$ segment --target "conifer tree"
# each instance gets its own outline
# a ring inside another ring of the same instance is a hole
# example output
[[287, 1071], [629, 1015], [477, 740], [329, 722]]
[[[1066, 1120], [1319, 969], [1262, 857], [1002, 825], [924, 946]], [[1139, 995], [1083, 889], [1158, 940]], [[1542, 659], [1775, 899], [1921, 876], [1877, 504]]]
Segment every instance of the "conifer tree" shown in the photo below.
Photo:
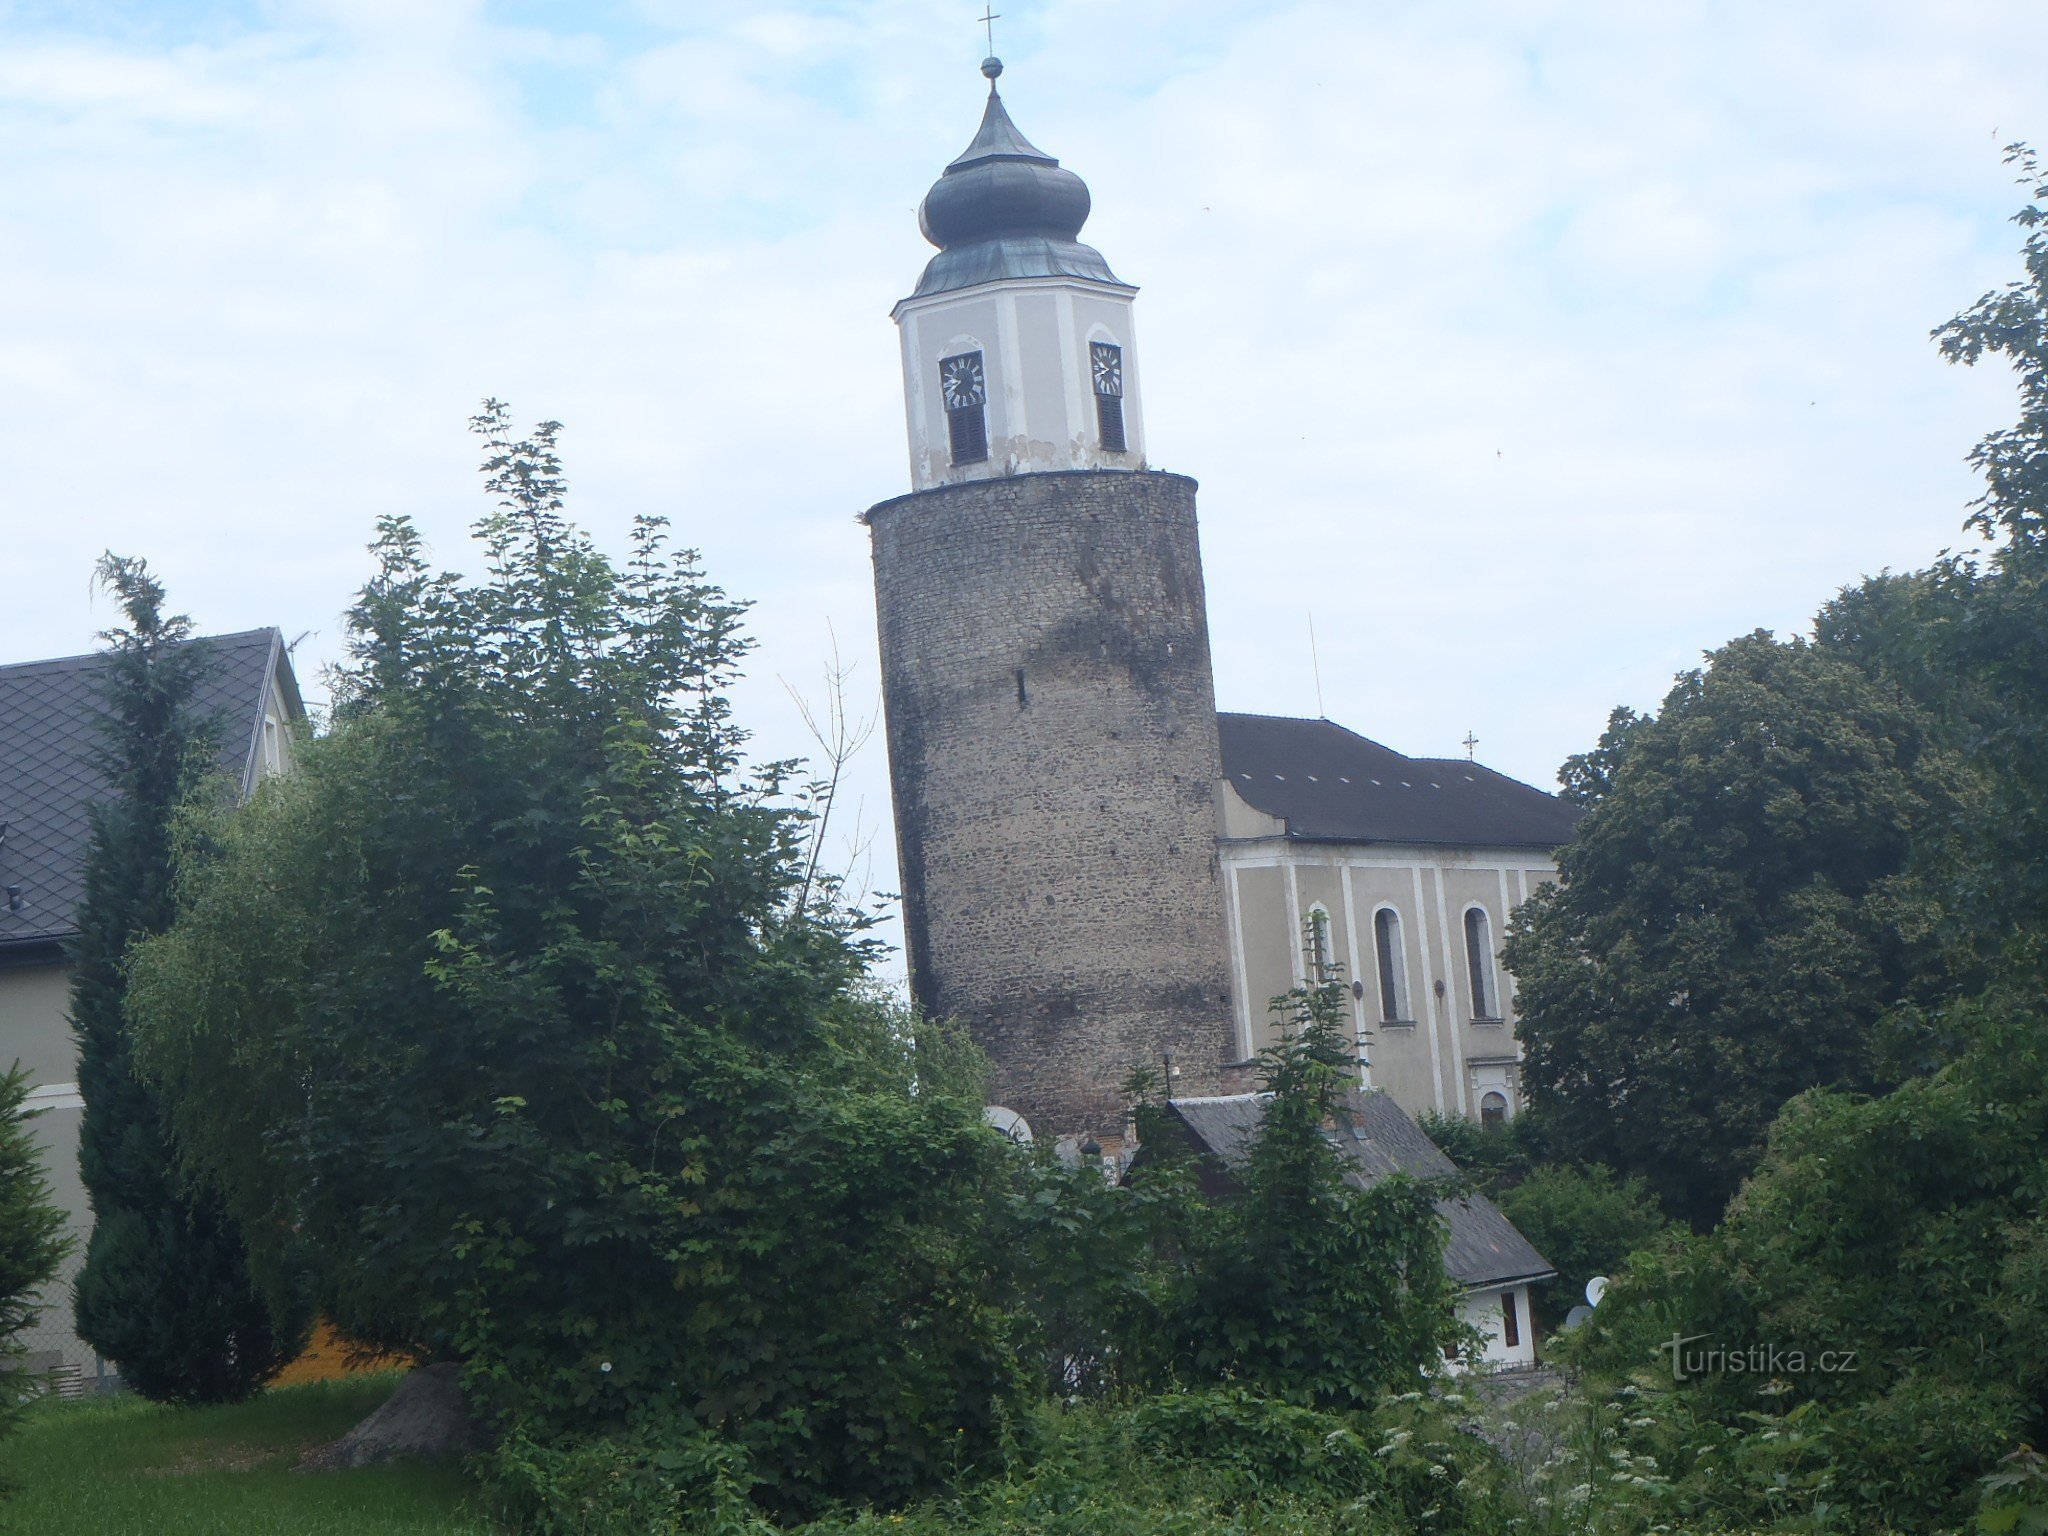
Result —
[[273, 1308], [253, 1281], [243, 1240], [215, 1197], [183, 1187], [173, 1164], [158, 1094], [136, 1073], [124, 1011], [127, 949], [135, 939], [165, 930], [173, 918], [173, 817], [207, 770], [215, 739], [212, 724], [198, 716], [194, 699], [211, 663], [186, 618], [163, 613], [163, 588], [141, 561], [109, 555], [99, 565], [99, 579], [118, 598], [128, 623], [103, 635], [110, 645], [104, 742], [97, 763], [112, 795], [94, 809], [73, 981], [72, 1020], [79, 1047], [79, 1086], [85, 1104], [80, 1133], [80, 1167], [96, 1220], [75, 1293], [77, 1331], [137, 1390], [151, 1399], [186, 1402], [231, 1402], [246, 1398], [302, 1346], [308, 1324], [299, 1307]]

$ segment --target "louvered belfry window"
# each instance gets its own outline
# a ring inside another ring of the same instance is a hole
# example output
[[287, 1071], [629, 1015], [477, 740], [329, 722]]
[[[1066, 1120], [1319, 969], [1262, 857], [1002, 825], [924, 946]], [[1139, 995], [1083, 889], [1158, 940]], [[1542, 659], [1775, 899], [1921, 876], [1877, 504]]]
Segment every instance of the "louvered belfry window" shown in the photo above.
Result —
[[1090, 344], [1091, 370], [1097, 414], [1099, 440], [1104, 451], [1121, 453], [1128, 451], [1123, 410], [1123, 370], [1121, 348], [1111, 343], [1094, 342]]
[[939, 366], [942, 397], [947, 416], [951, 463], [955, 466], [984, 462], [989, 456], [986, 416], [986, 385], [983, 352], [973, 351], [941, 359]]

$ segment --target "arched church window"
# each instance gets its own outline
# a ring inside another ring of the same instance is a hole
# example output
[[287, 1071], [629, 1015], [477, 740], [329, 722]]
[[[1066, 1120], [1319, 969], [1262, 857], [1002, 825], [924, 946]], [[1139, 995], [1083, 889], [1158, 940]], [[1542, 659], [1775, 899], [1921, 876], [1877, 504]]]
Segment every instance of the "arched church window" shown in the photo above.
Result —
[[1482, 1095], [1480, 1102], [1480, 1116], [1483, 1127], [1490, 1129], [1504, 1126], [1508, 1116], [1508, 1102], [1506, 1096], [1498, 1091], [1488, 1091]]
[[987, 396], [983, 353], [977, 350], [943, 358], [939, 364], [942, 397], [947, 416], [951, 463], [956, 466], [987, 461], [989, 454], [986, 415]]
[[1475, 1019], [1495, 1020], [1500, 1017], [1489, 919], [1485, 909], [1475, 906], [1467, 909], [1465, 916], [1465, 935], [1473, 1014]]
[[1305, 940], [1306, 975], [1310, 985], [1321, 986], [1332, 980], [1331, 935], [1330, 913], [1321, 903], [1317, 903], [1309, 910]]
[[1404, 1022], [1411, 1019], [1400, 918], [1392, 907], [1381, 907], [1374, 915], [1375, 954], [1380, 992], [1381, 1017], [1383, 1022]]
[[1099, 440], [1104, 451], [1121, 453], [1127, 451], [1127, 444], [1123, 408], [1123, 373], [1122, 350], [1118, 345], [1098, 341], [1090, 344], [1091, 368], [1098, 423]]

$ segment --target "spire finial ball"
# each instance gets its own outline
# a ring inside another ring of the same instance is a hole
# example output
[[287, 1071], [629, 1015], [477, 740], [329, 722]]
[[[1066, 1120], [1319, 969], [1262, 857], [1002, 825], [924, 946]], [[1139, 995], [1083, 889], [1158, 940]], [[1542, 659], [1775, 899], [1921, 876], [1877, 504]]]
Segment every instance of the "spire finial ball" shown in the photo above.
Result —
[[993, 83], [1003, 72], [1004, 67], [1002, 61], [997, 57], [991, 55], [983, 60], [979, 71]]

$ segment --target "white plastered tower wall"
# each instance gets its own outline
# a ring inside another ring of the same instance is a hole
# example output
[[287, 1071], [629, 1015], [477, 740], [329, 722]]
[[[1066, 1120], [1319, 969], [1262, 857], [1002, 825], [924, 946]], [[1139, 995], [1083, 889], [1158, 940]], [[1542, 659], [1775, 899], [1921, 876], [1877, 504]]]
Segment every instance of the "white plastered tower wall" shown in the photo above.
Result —
[[936, 248], [911, 295], [894, 306], [904, 377], [910, 476], [914, 492], [1026, 474], [1139, 469], [1147, 468], [1133, 317], [1136, 288], [1116, 276], [1100, 253], [1079, 239], [1092, 205], [1083, 179], [1022, 136], [996, 87], [1003, 65], [992, 57], [981, 68], [990, 85], [982, 120], [970, 145], [945, 167], [920, 206], [920, 230]]
[[[1137, 469], [1146, 466], [1142, 402], [1135, 340], [1133, 287], [1072, 277], [1022, 277], [902, 300], [893, 311], [901, 342], [911, 479], [915, 490], [1009, 474], [1078, 469]], [[987, 457], [954, 464], [941, 370], [946, 359], [979, 353], [984, 362]], [[1121, 452], [1103, 443], [1095, 362], [1100, 345], [1116, 348], [1124, 447]]]

